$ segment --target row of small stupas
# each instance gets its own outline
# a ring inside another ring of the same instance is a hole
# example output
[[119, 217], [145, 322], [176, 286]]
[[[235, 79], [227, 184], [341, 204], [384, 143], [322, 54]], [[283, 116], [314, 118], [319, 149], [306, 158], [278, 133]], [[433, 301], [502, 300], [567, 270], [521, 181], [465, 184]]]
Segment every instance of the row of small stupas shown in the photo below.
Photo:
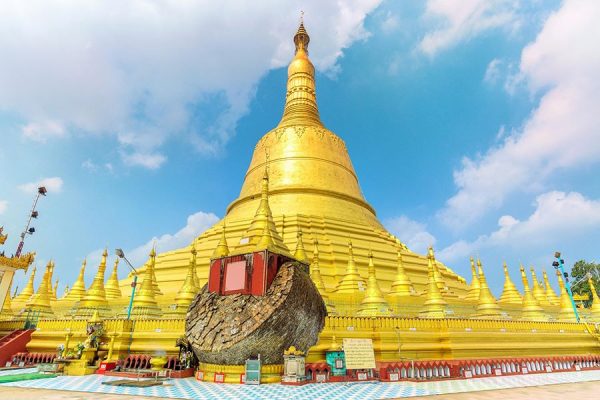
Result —
[[[330, 314], [368, 316], [412, 315], [427, 318], [443, 318], [461, 314], [455, 310], [462, 310], [462, 316], [495, 319], [507, 319], [575, 321], [575, 315], [561, 276], [557, 270], [560, 295], [556, 295], [549, 282], [548, 275], [543, 271], [543, 283], [539, 282], [534, 269], [531, 268], [532, 285], [530, 286], [523, 266], [520, 270], [524, 293], [520, 293], [512, 281], [504, 264], [505, 283], [501, 297], [496, 299], [489, 289], [481, 261], [471, 259], [472, 280], [466, 296], [458, 296], [451, 292], [440, 273], [432, 247], [428, 252], [428, 284], [423, 292], [416, 291], [403, 267], [402, 256], [399, 251], [396, 275], [389, 292], [384, 294], [378, 283], [372, 252], [368, 254], [368, 276], [366, 280], [360, 275], [356, 266], [352, 243], [348, 243], [349, 259], [345, 273], [333, 290], [327, 290], [320, 273], [318, 243], [314, 240], [312, 261], [306, 255], [300, 231], [293, 257], [299, 261], [310, 266], [310, 277], [324, 299]], [[86, 261], [82, 264], [78, 278], [71, 288], [67, 288], [61, 298], [57, 298], [58, 279], [52, 288], [52, 279], [55, 267], [52, 261], [47, 264], [39, 289], [34, 291], [35, 267], [24, 289], [11, 300], [8, 295], [2, 315], [26, 314], [34, 311], [44, 318], [59, 316], [89, 317], [95, 309], [105, 316], [122, 317], [126, 315], [126, 306], [131, 293], [123, 293], [119, 285], [117, 271], [119, 259], [115, 260], [112, 273], [105, 284], [104, 279], [107, 262], [107, 251], [105, 250], [93, 282], [86, 291], [84, 280]], [[201, 287], [196, 269], [196, 250], [192, 247], [187, 275], [180, 289], [174, 297], [157, 300], [162, 293], [157, 282], [154, 269], [156, 254], [153, 248], [143, 273], [143, 281], [137, 286], [131, 315], [135, 318], [155, 318], [161, 316], [183, 316]], [[267, 248], [292, 255], [281, 239], [273, 222], [269, 205], [268, 176], [266, 171], [263, 178], [261, 201], [247, 234], [249, 241], [233, 249], [233, 253]], [[593, 296], [593, 305], [584, 315], [591, 319], [600, 322], [600, 301], [590, 280]], [[223, 226], [221, 237], [212, 258], [220, 258], [230, 254]], [[161, 306], [168, 306], [168, 311], [163, 313]]]

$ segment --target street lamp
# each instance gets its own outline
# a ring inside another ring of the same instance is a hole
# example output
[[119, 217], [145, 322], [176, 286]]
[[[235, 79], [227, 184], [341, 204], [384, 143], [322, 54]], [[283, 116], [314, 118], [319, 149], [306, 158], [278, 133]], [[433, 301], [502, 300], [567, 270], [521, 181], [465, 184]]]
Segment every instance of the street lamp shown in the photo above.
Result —
[[138, 275], [137, 271], [126, 257], [122, 249], [118, 248], [116, 249], [115, 250], [115, 254], [120, 258], [124, 259], [127, 264], [132, 270], [134, 272], [134, 276], [133, 281], [131, 285], [132, 287], [132, 291], [128, 308], [127, 315], [127, 319], [129, 320], [131, 316], [131, 312], [134, 299], [137, 282]]

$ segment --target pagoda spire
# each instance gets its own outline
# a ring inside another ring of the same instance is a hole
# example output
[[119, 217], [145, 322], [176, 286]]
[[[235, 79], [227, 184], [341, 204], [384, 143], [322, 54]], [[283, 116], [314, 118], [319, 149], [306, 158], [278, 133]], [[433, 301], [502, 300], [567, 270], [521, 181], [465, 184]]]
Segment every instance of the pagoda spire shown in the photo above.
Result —
[[295, 55], [288, 68], [288, 75], [286, 99], [283, 116], [279, 124], [280, 127], [299, 124], [304, 126], [305, 124], [322, 126], [319, 115], [316, 97], [315, 69], [308, 56], [308, 47], [310, 39], [302, 20], [293, 39], [295, 46]]
[[14, 316], [14, 313], [12, 309], [12, 304], [10, 292], [6, 294], [4, 302], [3, 307], [0, 308], [0, 314], [2, 318], [4, 318], [9, 317], [9, 318]]
[[543, 270], [543, 277], [545, 289], [545, 296], [548, 301], [551, 305], [555, 305], [555, 306], [560, 304], [560, 300], [559, 298], [554, 291], [550, 284], [546, 270]]
[[478, 276], [480, 283], [480, 289], [478, 303], [477, 308], [478, 316], [488, 318], [488, 317], [495, 318], [500, 317], [501, 313], [501, 309], [493, 295], [490, 290], [483, 270], [482, 264], [480, 258], [477, 261], [478, 272]]
[[478, 276], [473, 257], [470, 257], [470, 263], [472, 276], [472, 280], [468, 290], [467, 294], [463, 300], [470, 301], [474, 301], [474, 302], [479, 300], [480, 288], [480, 280]]
[[229, 255], [229, 248], [227, 243], [226, 234], [226, 228], [225, 221], [223, 221], [223, 225], [222, 226], [220, 239], [215, 249], [211, 258], [214, 259], [225, 257]]
[[120, 258], [116, 257], [111, 275], [105, 285], [106, 298], [109, 300], [118, 299], [122, 297], [122, 293], [119, 286], [118, 277], [118, 269], [119, 259]]
[[54, 268], [55, 268], [55, 264], [54, 264], [53, 260], [50, 260], [49, 265], [50, 265], [48, 281], [49, 281], [48, 291], [49, 290], [48, 294], [49, 294], [51, 300], [55, 300], [56, 298], [55, 294], [53, 290], [52, 284]]
[[50, 303], [51, 299], [48, 293], [50, 292], [49, 286], [51, 286], [50, 281], [49, 282], [50, 276], [51, 262], [49, 262], [46, 267], [44, 275], [36, 293], [27, 301], [25, 311], [39, 311], [40, 315], [45, 317], [54, 315]]
[[448, 304], [443, 298], [439, 288], [435, 280], [434, 272], [435, 264], [435, 259], [432, 247], [429, 247], [428, 256], [428, 282], [425, 301], [422, 309], [419, 314], [420, 317], [425, 318], [445, 318], [445, 314]]
[[266, 166], [261, 185], [261, 199], [254, 217], [248, 229], [241, 238], [238, 246], [233, 250], [233, 255], [244, 254], [257, 251], [266, 250], [292, 258], [293, 258], [288, 248], [283, 241], [277, 230], [274, 222], [269, 204], [269, 179]]
[[196, 255], [197, 253], [194, 247], [192, 247], [188, 270], [186, 277], [182, 286], [175, 297], [175, 302], [177, 305], [177, 311], [185, 313], [198, 292], [199, 288], [197, 286], [194, 278], [196, 261]]
[[558, 320], [562, 322], [577, 322], [577, 319], [575, 315], [570, 297], [567, 291], [562, 277], [559, 270], [557, 268], [556, 273], [559, 285], [561, 295], [560, 296], [560, 309], [558, 315]]
[[539, 303], [530, 290], [528, 281], [527, 276], [525, 272], [525, 268], [521, 264], [520, 268], [521, 276], [524, 288], [524, 292], [522, 304], [522, 318], [529, 320], [545, 320], [546, 318], [541, 307]]
[[503, 304], [507, 304], [522, 305], [523, 299], [520, 293], [511, 279], [509, 274], [508, 269], [506, 262], [503, 263], [504, 277], [504, 286], [502, 294], [497, 303]]
[[537, 278], [535, 270], [533, 266], [530, 267], [532, 278], [532, 292], [537, 301], [539, 302], [540, 306], [545, 307], [550, 304], [546, 296], [545, 290], [541, 287], [540, 283]]
[[302, 238], [303, 234], [301, 229], [299, 229], [297, 235], [297, 241], [296, 248], [294, 252], [294, 258], [299, 261], [305, 264], [310, 264], [310, 262], [306, 254], [303, 243]]
[[310, 265], [310, 275], [311, 279], [321, 295], [324, 299], [328, 298], [327, 292], [321, 275], [320, 273], [319, 260], [318, 243], [317, 239], [314, 239], [313, 244], [313, 259]]
[[352, 241], [348, 241], [348, 254], [349, 254], [347, 267], [346, 271], [344, 275], [338, 284], [336, 288], [336, 293], [345, 294], [354, 294], [358, 293], [362, 290], [364, 290], [364, 281], [361, 277], [356, 266], [354, 258]]
[[408, 276], [405, 271], [403, 263], [401, 251], [399, 249], [397, 252], [397, 268], [395, 278], [391, 286], [391, 290], [389, 294], [390, 297], [394, 298], [412, 296], [416, 294], [416, 292]]
[[19, 304], [25, 304], [31, 297], [35, 293], [34, 288], [34, 282], [36, 271], [36, 267], [34, 266], [31, 273], [27, 283], [23, 289], [18, 296], [13, 299], [13, 302]]
[[84, 259], [81, 266], [78, 277], [76, 281], [73, 285], [68, 294], [65, 298], [65, 300], [69, 300], [78, 301], [82, 299], [86, 292], [85, 287], [85, 283], [84, 279], [86, 266], [87, 261]]
[[152, 273], [152, 282], [155, 294], [157, 296], [163, 295], [163, 294], [158, 284], [158, 281], [156, 277], [156, 270], [157, 269], [153, 268]]
[[81, 300], [79, 308], [82, 312], [79, 312], [80, 315], [85, 315], [88, 311], [100, 308], [104, 310], [109, 310], [104, 284], [104, 280], [108, 253], [106, 247], [102, 253], [102, 257], [96, 275], [95, 275], [91, 285], [83, 296]]
[[442, 294], [446, 293], [448, 292], [448, 288], [443, 278], [439, 269], [437, 261], [435, 257], [433, 247], [429, 245], [428, 252], [428, 256], [431, 257], [433, 265], [434, 279], [438, 288]]
[[69, 285], [67, 284], [65, 287], [62, 298], [60, 299], [64, 299], [68, 296], [70, 289]]
[[146, 266], [144, 273], [144, 277], [141, 286], [134, 299], [133, 304], [132, 315], [134, 315], [138, 318], [151, 318], [159, 316], [161, 312], [155, 297], [155, 290], [153, 284], [154, 271], [156, 254], [154, 247], [153, 247], [149, 255], [150, 258]]
[[592, 304], [589, 311], [590, 311], [592, 320], [596, 322], [600, 322], [600, 299], [598, 295], [594, 284], [592, 279], [588, 277], [588, 284], [589, 284], [592, 295]]
[[55, 284], [52, 291], [52, 300], [57, 300], [58, 296], [57, 297], [57, 292], [59, 283], [59, 279], [57, 278], [55, 282]]
[[362, 301], [359, 308], [358, 313], [359, 316], [388, 316], [391, 314], [388, 302], [385, 299], [377, 281], [372, 251], [369, 251], [368, 258], [369, 258], [368, 269], [368, 275], [367, 286], [365, 296]]

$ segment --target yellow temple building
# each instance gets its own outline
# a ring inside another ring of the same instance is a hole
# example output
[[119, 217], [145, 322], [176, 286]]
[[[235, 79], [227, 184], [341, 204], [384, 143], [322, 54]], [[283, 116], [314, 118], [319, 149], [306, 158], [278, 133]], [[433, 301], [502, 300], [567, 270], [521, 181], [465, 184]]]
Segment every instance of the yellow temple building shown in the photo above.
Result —
[[[284, 245], [310, 266], [311, 277], [325, 301], [328, 312], [318, 343], [307, 353], [307, 362], [323, 362], [326, 352], [338, 338], [372, 338], [377, 361], [449, 359], [600, 354], [600, 335], [594, 325], [586, 322], [600, 322], [599, 304], [592, 310], [581, 310], [584, 324], [575, 322], [560, 276], [561, 293], [555, 294], [544, 271], [543, 289], [532, 266], [530, 285], [525, 268], [513, 268], [514, 278], [524, 283], [524, 294], [517, 289], [510, 275], [510, 268], [504, 265], [505, 284], [503, 295], [496, 299], [488, 286], [485, 270], [500, 269], [503, 265], [471, 260], [471, 284], [435, 258], [433, 248], [425, 256], [413, 252], [398, 238], [386, 230], [363, 195], [345, 143], [341, 137], [325, 127], [320, 119], [316, 93], [315, 69], [309, 58], [309, 36], [302, 23], [294, 36], [296, 52], [289, 66], [283, 114], [279, 124], [264, 135], [257, 143], [239, 195], [227, 207], [224, 218], [199, 236], [187, 247], [150, 256], [148, 262], [138, 270], [139, 278], [132, 316], [136, 324], [126, 318], [133, 273], [117, 282], [118, 264], [104, 252], [100, 266], [83, 265], [78, 279], [66, 295], [55, 300], [52, 293], [52, 273], [60, 275], [60, 267], [48, 266], [38, 292], [33, 291], [33, 281], [12, 301], [10, 318], [0, 322], [0, 334], [17, 328], [28, 312], [39, 309], [42, 313], [27, 350], [34, 352], [53, 351], [69, 337], [71, 343], [84, 339], [86, 322], [97, 309], [111, 338], [111, 354], [116, 358], [132, 353], [177, 353], [176, 341], [185, 331], [185, 312], [195, 293], [207, 282], [211, 258], [228, 254], [229, 250], [244, 244], [243, 238], [265, 198], [264, 177], [268, 170], [268, 204], [274, 229]], [[93, 283], [86, 289], [83, 280], [84, 268], [95, 271]], [[114, 265], [108, 282], [104, 284], [107, 265], [112, 261]], [[304, 245], [313, 244], [312, 258], [307, 256]], [[205, 366], [207, 373], [226, 368]]]

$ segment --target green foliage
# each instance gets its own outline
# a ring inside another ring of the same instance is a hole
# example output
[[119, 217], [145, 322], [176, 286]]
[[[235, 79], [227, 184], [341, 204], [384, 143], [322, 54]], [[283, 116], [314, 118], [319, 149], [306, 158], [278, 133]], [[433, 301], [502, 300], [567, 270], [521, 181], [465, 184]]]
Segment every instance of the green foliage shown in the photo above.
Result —
[[[589, 273], [591, 274], [593, 283], [598, 291], [600, 287], [600, 263], [587, 262], [584, 260], [579, 260], [574, 265], [571, 272], [572, 279], [571, 280], [571, 284], [585, 277]], [[584, 303], [585, 307], [590, 307], [592, 302], [592, 295], [590, 286], [586, 278], [573, 289], [573, 293], [582, 294], [586, 294], [589, 296], [589, 300]]]

